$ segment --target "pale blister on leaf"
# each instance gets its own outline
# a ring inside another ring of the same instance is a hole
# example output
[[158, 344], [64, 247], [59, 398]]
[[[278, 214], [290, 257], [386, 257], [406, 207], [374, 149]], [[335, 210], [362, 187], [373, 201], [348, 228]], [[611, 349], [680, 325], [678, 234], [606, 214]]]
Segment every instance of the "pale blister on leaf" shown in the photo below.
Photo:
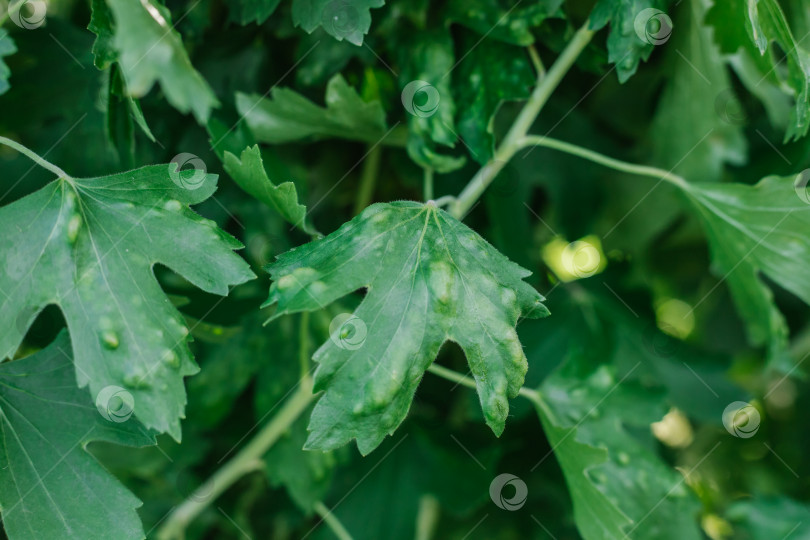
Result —
[[0, 241], [4, 262], [0, 267], [0, 327], [11, 330], [0, 334], [0, 358], [13, 355], [37, 314], [47, 305], [58, 304], [66, 320], [76, 360], [76, 375], [80, 387], [89, 385], [92, 396], [111, 384], [126, 388], [136, 398], [136, 416], [149, 428], [169, 433], [178, 441], [186, 398], [182, 378], [198, 371], [187, 345], [188, 331], [182, 317], [158, 284], [152, 271], [155, 264], [165, 265], [205, 291], [225, 296], [230, 286], [240, 284], [254, 277], [247, 264], [232, 251], [242, 244], [187, 207], [207, 199], [216, 188], [216, 176], [203, 174], [201, 170], [176, 172], [175, 164], [150, 166], [109, 176], [85, 179], [58, 179], [33, 193], [0, 209], [0, 229], [7, 232]]
[[404, 420], [419, 381], [446, 341], [457, 342], [465, 353], [477, 386], [486, 422], [498, 436], [503, 430], [508, 411], [508, 397], [516, 396], [522, 384], [528, 364], [514, 328], [520, 316], [537, 317], [548, 315], [541, 295], [522, 280], [531, 273], [508, 260], [477, 234], [431, 203], [400, 202], [374, 205], [329, 236], [285, 253], [267, 267], [274, 281], [266, 305], [277, 303], [276, 316], [294, 312], [316, 310], [354, 291], [365, 287], [368, 293], [353, 315], [334, 328], [330, 339], [315, 354], [314, 359], [319, 365], [315, 375], [315, 390], [325, 390], [312, 415], [308, 448], [325, 450], [338, 447], [355, 438], [362, 454], [369, 453]]
[[49, 347], [29, 357], [0, 365], [0, 421], [4, 442], [0, 449], [0, 505], [3, 509], [3, 527], [10, 538], [53, 538], [82, 540], [98, 538], [141, 539], [145, 536], [136, 510], [142, 503], [97, 462], [85, 449], [91, 441], [103, 441], [130, 446], [154, 445], [154, 438], [133, 418], [114, 422], [104, 418], [86, 390], [78, 388], [75, 383], [74, 367], [69, 354], [71, 344], [63, 332]]

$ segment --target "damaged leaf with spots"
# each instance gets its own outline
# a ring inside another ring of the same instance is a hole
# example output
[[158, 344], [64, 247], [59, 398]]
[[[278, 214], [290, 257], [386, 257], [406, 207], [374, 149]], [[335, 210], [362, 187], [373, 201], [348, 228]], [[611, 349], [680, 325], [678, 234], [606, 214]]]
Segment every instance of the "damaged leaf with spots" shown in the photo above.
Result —
[[475, 380], [487, 424], [500, 436], [509, 410], [508, 399], [517, 395], [527, 369], [526, 359], [514, 328], [520, 317], [541, 317], [548, 314], [540, 294], [522, 280], [531, 273], [511, 262], [471, 229], [430, 203], [398, 202], [373, 205], [329, 236], [283, 254], [267, 268], [274, 281], [267, 304], [277, 304], [276, 317], [289, 313], [317, 310], [358, 289], [367, 288], [366, 296], [354, 313], [334, 320], [330, 338], [316, 353], [315, 389], [324, 391], [313, 412], [307, 446], [312, 449], [331, 450], [356, 438], [359, 450], [367, 455], [404, 420], [421, 378], [447, 340], [457, 343], [465, 354]]
[[135, 416], [148, 428], [169, 433], [178, 440], [186, 401], [183, 378], [198, 371], [188, 347], [188, 330], [182, 317], [158, 284], [152, 269], [155, 264], [165, 265], [201, 289], [220, 295], [227, 294], [230, 287], [255, 277], [245, 262], [232, 252], [242, 244], [188, 208], [209, 198], [216, 188], [216, 177], [197, 170], [177, 171], [176, 164], [150, 166], [127, 172], [94, 178], [59, 178], [37, 191], [0, 209], [0, 230], [12, 232], [0, 238], [0, 250], [5, 256], [0, 268], [0, 329], [0, 357], [12, 357], [38, 313], [48, 305], [58, 305], [66, 320], [76, 361], [76, 377], [80, 387], [88, 386], [93, 397], [110, 384], [126, 388], [135, 398]]

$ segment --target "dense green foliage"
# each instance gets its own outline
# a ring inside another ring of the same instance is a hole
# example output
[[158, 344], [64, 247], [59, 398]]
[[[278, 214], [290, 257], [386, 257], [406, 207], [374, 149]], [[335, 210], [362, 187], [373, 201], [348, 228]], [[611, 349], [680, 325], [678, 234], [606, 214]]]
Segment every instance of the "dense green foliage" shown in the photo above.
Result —
[[0, 477], [0, 514], [6, 536], [15, 539], [243, 538], [692, 540], [782, 540], [810, 537], [808, 423], [801, 411], [810, 406], [805, 360], [810, 354], [810, 45], [810, 5], [800, 0], [440, 0], [14, 0], [0, 11]]

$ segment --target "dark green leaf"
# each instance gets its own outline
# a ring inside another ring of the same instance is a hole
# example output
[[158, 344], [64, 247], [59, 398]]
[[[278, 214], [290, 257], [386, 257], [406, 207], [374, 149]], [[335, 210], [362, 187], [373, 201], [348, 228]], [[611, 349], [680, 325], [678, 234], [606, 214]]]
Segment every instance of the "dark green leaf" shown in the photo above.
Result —
[[384, 0], [294, 0], [292, 10], [293, 21], [295, 25], [310, 33], [321, 25], [328, 34], [339, 40], [346, 40], [358, 46], [363, 44], [364, 35], [368, 33], [371, 23], [371, 8], [378, 8], [384, 5]]
[[536, 41], [531, 31], [542, 24], [548, 18], [558, 14], [564, 0], [537, 0], [526, 4], [510, 2], [501, 0], [450, 0], [447, 9], [447, 18], [470, 28], [487, 37], [515, 45], [526, 46], [532, 44]]
[[63, 333], [47, 349], [23, 359], [0, 365], [0, 417], [4, 442], [0, 451], [0, 501], [5, 531], [11, 538], [53, 538], [83, 540], [97, 538], [141, 539], [144, 533], [136, 510], [142, 503], [101, 466], [86, 450], [88, 442], [103, 441], [130, 446], [154, 445], [154, 438], [132, 417], [126, 397], [133, 398], [122, 388], [114, 388], [99, 398], [96, 408], [87, 391], [77, 388], [67, 335]]
[[246, 25], [253, 22], [260, 24], [264, 23], [275, 11], [281, 0], [227, 0], [227, 4], [230, 11], [231, 18], [243, 25]]
[[454, 80], [457, 101], [466, 105], [459, 109], [457, 123], [460, 134], [475, 160], [483, 164], [491, 158], [494, 150], [493, 119], [501, 103], [506, 100], [516, 100], [528, 97], [536, 79], [524, 50], [487, 39], [480, 41], [467, 34], [467, 39], [463, 40], [464, 47], [470, 51], [458, 67], [458, 75]]
[[379, 102], [365, 102], [341, 75], [337, 75], [328, 82], [325, 99], [326, 108], [319, 106], [291, 89], [275, 87], [269, 99], [254, 95], [236, 94], [237, 107], [258, 142], [263, 142], [275, 144], [305, 139], [332, 138], [344, 138], [376, 143], [386, 135], [385, 114]]
[[592, 29], [597, 30], [610, 23], [610, 30], [607, 43], [609, 61], [615, 65], [620, 82], [625, 82], [635, 73], [640, 62], [649, 58], [655, 45], [663, 45], [668, 39], [672, 31], [671, 20], [665, 12], [671, 4], [671, 0], [599, 0], [594, 8], [590, 18]]

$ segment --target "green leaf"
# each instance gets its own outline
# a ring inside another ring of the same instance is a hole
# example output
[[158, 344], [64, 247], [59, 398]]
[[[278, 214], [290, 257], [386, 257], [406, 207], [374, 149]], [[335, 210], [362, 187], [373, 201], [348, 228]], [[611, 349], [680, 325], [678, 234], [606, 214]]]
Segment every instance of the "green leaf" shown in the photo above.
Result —
[[[206, 81], [193, 67], [178, 32], [174, 29], [169, 10], [162, 5], [148, 0], [137, 2], [125, 0], [106, 0], [115, 21], [113, 43], [117, 52], [128, 90], [133, 97], [140, 97], [148, 93], [155, 83], [159, 82], [162, 90], [170, 104], [183, 113], [191, 111], [200, 123], [205, 123], [212, 109], [219, 105], [214, 93]], [[102, 56], [107, 59], [108, 52]]]
[[101, 441], [130, 446], [154, 445], [154, 438], [133, 418], [122, 420], [123, 416], [113, 416], [111, 421], [101, 415], [111, 403], [100, 403], [97, 410], [87, 392], [76, 387], [69, 341], [64, 331], [49, 347], [29, 357], [0, 365], [0, 420], [2, 424], [3, 444], [0, 448], [0, 501], [5, 531], [10, 538], [52, 538], [85, 540], [89, 538], [142, 539], [144, 534], [136, 509], [142, 503], [98, 463], [87, 451], [88, 442]]
[[451, 74], [455, 65], [454, 45], [451, 35], [443, 28], [411, 33], [397, 45], [401, 63], [404, 67], [400, 76], [401, 96], [402, 103], [407, 113], [409, 136], [407, 147], [408, 154], [419, 166], [431, 168], [440, 173], [450, 172], [463, 166], [465, 158], [440, 155], [436, 145], [454, 147], [458, 137], [455, 130], [454, 121], [456, 107], [451, 84]]
[[734, 99], [729, 78], [718, 47], [712, 42], [712, 30], [702, 25], [705, 13], [704, 0], [692, 0], [683, 3], [675, 19], [677, 31], [667, 52], [670, 56], [667, 82], [650, 129], [653, 148], [651, 162], [695, 182], [720, 180], [725, 162], [742, 166], [747, 161], [747, 144], [739, 124], [717, 112], [718, 99]]
[[[563, 0], [539, 0], [525, 4], [515, 3], [502, 0], [452, 0], [448, 4], [446, 18], [463, 25], [487, 37], [515, 45], [526, 46], [533, 44], [535, 40], [532, 30], [540, 25], [548, 18], [559, 15]], [[467, 48], [462, 50], [472, 51]]]
[[503, 430], [509, 408], [507, 398], [516, 396], [526, 371], [526, 360], [514, 329], [519, 316], [537, 317], [547, 315], [542, 296], [521, 280], [530, 274], [507, 259], [474, 232], [432, 204], [401, 202], [373, 205], [331, 235], [281, 255], [268, 269], [274, 281], [267, 304], [278, 304], [276, 316], [292, 312], [316, 310], [362, 287], [369, 291], [353, 315], [345, 314], [332, 321], [331, 338], [313, 356], [319, 366], [315, 375], [315, 390], [326, 390], [313, 411], [307, 448], [331, 450], [356, 438], [360, 452], [367, 455], [404, 420], [419, 381], [445, 341], [452, 340], [463, 348], [476, 381], [487, 424], [499, 435]]
[[289, 181], [278, 185], [273, 184], [267, 174], [263, 164], [259, 147], [255, 145], [243, 150], [240, 158], [229, 152], [225, 151], [223, 162], [226, 172], [248, 193], [263, 203], [277, 211], [286, 221], [298, 227], [309, 234], [314, 235], [319, 234], [309, 222], [305, 205], [298, 204], [298, 196], [294, 182]]
[[385, 114], [379, 102], [365, 102], [339, 73], [331, 79], [327, 85], [325, 98], [326, 107], [319, 106], [293, 90], [286, 88], [274, 88], [270, 98], [237, 93], [236, 98], [237, 109], [244, 118], [257, 141], [275, 144], [307, 139], [340, 138], [376, 143], [386, 135]]
[[653, 28], [647, 24], [654, 24], [648, 15], [655, 15], [654, 10], [665, 12], [670, 4], [672, 0], [598, 0], [591, 14], [591, 29], [598, 30], [611, 23], [607, 43], [609, 61], [616, 65], [617, 74], [620, 82], [626, 82], [636, 71], [640, 62], [648, 59], [654, 48], [654, 43], [667, 39], [672, 28], [667, 25], [668, 17], [664, 12], [664, 17], [656, 16], [663, 26], [655, 29], [653, 38], [642, 39], [637, 32], [637, 25], [642, 33]]
[[698, 540], [702, 538], [696, 520], [699, 505], [685, 484], [684, 478], [664, 462], [654, 450], [655, 442], [638, 438], [632, 433], [640, 427], [648, 433], [649, 424], [662, 418], [666, 410], [659, 396], [633, 383], [617, 379], [611, 367], [605, 366], [590, 368], [583, 364], [575, 352], [566, 364], [546, 380], [540, 388], [537, 410], [547, 436], [561, 467], [572, 498], [577, 527], [585, 540], [620, 540], [628, 537], [655, 540]]
[[110, 67], [118, 58], [118, 54], [115, 48], [114, 43], [113, 15], [105, 0], [91, 0], [91, 16], [87, 28], [96, 35], [96, 39], [93, 44], [92, 51], [94, 58], [94, 64], [99, 70], [104, 70]]
[[706, 185], [686, 185], [686, 192], [696, 207], [706, 232], [712, 258], [714, 273], [728, 284], [738, 310], [747, 325], [749, 340], [756, 345], [769, 345], [772, 366], [785, 370], [792, 368], [792, 363], [784, 354], [788, 331], [784, 318], [775, 306], [770, 288], [760, 277], [760, 272], [807, 303], [810, 303], [810, 283], [806, 269], [810, 263], [810, 244], [806, 235], [810, 227], [810, 202], [803, 174], [795, 178], [770, 176], [753, 186], [738, 184]]
[[0, 95], [4, 94], [10, 87], [8, 80], [11, 73], [9, 68], [3, 60], [3, 57], [12, 55], [17, 51], [16, 46], [12, 38], [10, 37], [5, 29], [0, 28]]
[[228, 0], [226, 3], [230, 12], [230, 18], [242, 25], [246, 25], [252, 22], [259, 24], [263, 23], [274, 13], [281, 0]]
[[358, 46], [363, 44], [364, 35], [368, 33], [371, 23], [370, 8], [378, 8], [384, 6], [384, 0], [293, 0], [292, 15], [294, 24], [309, 33], [313, 32], [317, 27], [322, 26], [326, 32], [340, 41], [344, 39]]
[[[487, 449], [474, 460], [441, 429], [434, 432], [423, 431], [414, 425], [408, 432], [382, 446], [379, 453], [386, 457], [377, 459], [355, 458], [352, 463], [336, 472], [335, 485], [345, 486], [345, 498], [332, 510], [356, 540], [411, 540], [421, 537], [417, 532], [421, 503], [426, 495], [439, 504], [442, 514], [451, 516], [474, 515], [474, 510], [488, 500], [488, 489], [498, 454], [498, 449]], [[433, 538], [451, 538], [455, 535], [446, 535], [433, 535]], [[476, 538], [494, 538], [486, 535], [480, 535]], [[469, 530], [459, 533], [459, 538]]]
[[9, 262], [0, 267], [0, 327], [7, 330], [0, 335], [0, 358], [13, 355], [37, 314], [48, 304], [60, 306], [71, 334], [79, 386], [90, 386], [91, 395], [110, 385], [126, 387], [136, 399], [135, 415], [149, 428], [168, 432], [178, 441], [186, 398], [182, 378], [198, 371], [187, 345], [188, 331], [181, 316], [157, 283], [152, 268], [156, 263], [163, 264], [203, 290], [220, 295], [228, 294], [228, 287], [254, 278], [246, 263], [231, 251], [242, 246], [239, 242], [187, 207], [208, 199], [216, 188], [216, 177], [199, 170], [177, 171], [177, 164], [156, 165], [114, 175], [82, 179], [59, 178], [35, 192], [0, 209], [0, 228], [7, 232], [0, 241], [0, 248]]
[[790, 538], [803, 539], [810, 537], [810, 508], [806, 505], [785, 496], [771, 496], [754, 498], [733, 503], [727, 512], [726, 517], [747, 535], [743, 537], [752, 540], [786, 539]]
[[780, 76], [784, 84], [792, 89], [795, 105], [793, 120], [786, 134], [786, 140], [797, 139], [806, 135], [810, 126], [810, 53], [801, 46], [801, 41], [794, 38], [784, 13], [776, 0], [749, 0], [747, 12], [751, 25], [751, 36], [761, 55], [765, 55], [774, 43], [780, 47], [780, 52], [774, 51], [770, 57], [772, 62], [772, 69], [776, 71], [782, 60], [780, 55], [785, 54], [787, 59], [787, 71]]
[[456, 90], [455, 95], [460, 103], [464, 103], [465, 107], [459, 109], [457, 123], [460, 134], [476, 161], [483, 164], [491, 158], [494, 152], [494, 141], [493, 126], [494, 116], [503, 101], [523, 99], [530, 95], [535, 78], [525, 52], [518, 48], [488, 39], [480, 40], [467, 33], [463, 48], [470, 51], [458, 67], [458, 76], [453, 80]]

